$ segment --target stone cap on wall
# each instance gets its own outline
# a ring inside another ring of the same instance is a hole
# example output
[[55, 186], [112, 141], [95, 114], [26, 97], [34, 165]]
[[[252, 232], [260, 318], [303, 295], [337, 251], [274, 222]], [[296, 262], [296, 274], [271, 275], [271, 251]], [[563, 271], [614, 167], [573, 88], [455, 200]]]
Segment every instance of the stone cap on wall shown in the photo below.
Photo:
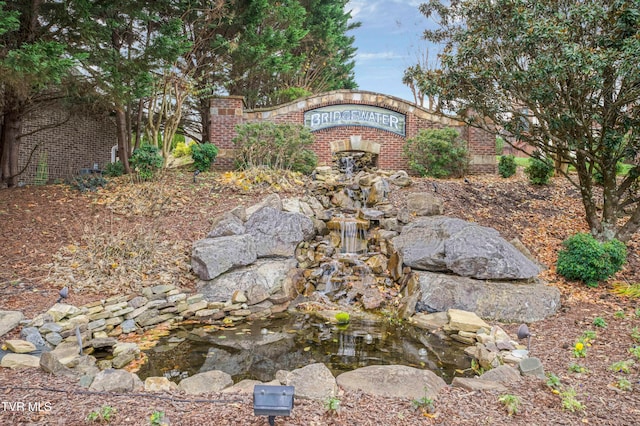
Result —
[[244, 111], [244, 118], [250, 121], [267, 119], [272, 120], [276, 117], [285, 114], [305, 111], [327, 105], [352, 103], [378, 106], [404, 113], [413, 115], [419, 118], [439, 123], [445, 126], [457, 127], [464, 126], [464, 123], [453, 118], [434, 113], [411, 102], [389, 95], [367, 91], [341, 89], [313, 95], [271, 108], [264, 108]]

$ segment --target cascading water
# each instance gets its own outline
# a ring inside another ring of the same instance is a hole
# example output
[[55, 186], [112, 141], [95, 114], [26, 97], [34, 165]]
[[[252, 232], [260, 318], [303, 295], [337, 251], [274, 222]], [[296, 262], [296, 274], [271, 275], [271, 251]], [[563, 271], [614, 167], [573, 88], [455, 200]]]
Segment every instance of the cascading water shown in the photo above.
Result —
[[340, 223], [341, 252], [347, 254], [356, 254], [362, 251], [361, 246], [361, 241], [365, 240], [364, 230], [358, 228], [357, 221], [353, 220], [342, 220]]
[[355, 165], [355, 160], [353, 157], [349, 156], [347, 157], [343, 157], [341, 160], [342, 166], [344, 170], [345, 178], [350, 180], [353, 176], [354, 169]]

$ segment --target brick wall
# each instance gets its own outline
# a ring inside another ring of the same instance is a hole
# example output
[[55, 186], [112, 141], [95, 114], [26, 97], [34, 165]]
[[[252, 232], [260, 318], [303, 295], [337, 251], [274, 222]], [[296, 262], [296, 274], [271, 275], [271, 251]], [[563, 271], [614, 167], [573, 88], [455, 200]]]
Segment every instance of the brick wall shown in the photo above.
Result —
[[468, 142], [471, 156], [470, 174], [496, 173], [495, 146], [495, 137], [481, 130], [468, 128], [464, 123], [444, 116], [434, 114], [412, 103], [393, 97], [371, 92], [344, 90], [339, 90], [312, 96], [270, 109], [254, 110], [245, 111], [242, 97], [229, 97], [213, 98], [210, 105], [212, 142], [221, 149], [215, 164], [215, 168], [227, 170], [233, 167], [233, 145], [231, 141], [236, 134], [235, 126], [242, 123], [259, 121], [286, 122], [304, 124], [304, 112], [325, 106], [343, 104], [358, 104], [375, 106], [405, 114], [405, 137], [391, 132], [370, 127], [354, 126], [339, 126], [314, 131], [315, 141], [313, 148], [319, 158], [319, 165], [331, 165], [331, 142], [340, 141], [348, 141], [354, 137], [379, 144], [378, 167], [389, 170], [408, 169], [407, 159], [401, 152], [406, 139], [415, 136], [420, 129], [451, 127], [457, 128]]
[[[42, 154], [46, 154], [49, 182], [64, 179], [78, 173], [81, 168], [92, 168], [96, 162], [101, 170], [111, 159], [111, 147], [117, 144], [115, 122], [105, 114], [101, 115], [85, 114], [70, 114], [62, 107], [50, 107], [34, 112], [24, 120], [22, 133], [26, 135], [21, 141], [19, 162], [20, 170], [24, 167], [32, 153], [31, 159], [24, 173], [18, 177], [20, 183], [33, 185], [38, 165]], [[32, 134], [28, 134], [38, 129], [43, 129]]]

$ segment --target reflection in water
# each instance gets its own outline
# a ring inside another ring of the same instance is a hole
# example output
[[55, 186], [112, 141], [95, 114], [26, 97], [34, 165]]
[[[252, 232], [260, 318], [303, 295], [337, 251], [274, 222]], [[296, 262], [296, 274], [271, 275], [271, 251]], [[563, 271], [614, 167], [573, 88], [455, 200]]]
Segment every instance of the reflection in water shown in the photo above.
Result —
[[212, 370], [221, 370], [231, 375], [235, 382], [247, 378], [265, 381], [273, 380], [278, 370], [291, 370], [318, 362], [324, 363], [335, 375], [364, 366], [397, 364], [432, 370], [446, 381], [450, 382], [456, 369], [465, 369], [469, 367], [469, 359], [464, 353], [464, 346], [440, 339], [419, 329], [404, 325], [391, 325], [387, 322], [357, 321], [352, 320], [347, 326], [339, 326], [309, 315], [299, 314], [285, 316], [279, 319], [268, 319], [221, 329], [209, 326], [186, 326], [178, 328], [169, 336], [162, 338], [156, 347], [147, 351], [148, 360], [138, 373], [142, 379], [152, 376], [164, 376], [177, 382], [182, 378], [201, 372]]

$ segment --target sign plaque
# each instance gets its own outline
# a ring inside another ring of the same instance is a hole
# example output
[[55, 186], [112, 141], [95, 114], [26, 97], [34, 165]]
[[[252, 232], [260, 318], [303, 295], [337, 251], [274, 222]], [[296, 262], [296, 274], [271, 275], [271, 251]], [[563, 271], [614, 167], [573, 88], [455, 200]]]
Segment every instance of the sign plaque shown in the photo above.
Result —
[[359, 126], [370, 127], [391, 132], [405, 137], [405, 115], [395, 111], [373, 106], [356, 104], [341, 104], [322, 107], [304, 112], [304, 125], [314, 131], [339, 126]]

